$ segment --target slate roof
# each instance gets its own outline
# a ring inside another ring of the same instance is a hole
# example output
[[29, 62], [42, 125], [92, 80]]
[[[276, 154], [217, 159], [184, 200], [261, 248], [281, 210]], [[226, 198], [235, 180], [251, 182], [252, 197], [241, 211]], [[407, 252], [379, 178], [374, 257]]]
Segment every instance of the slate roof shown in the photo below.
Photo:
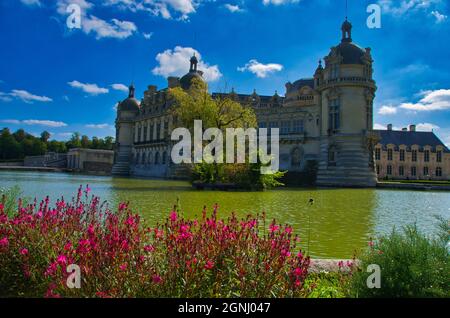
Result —
[[364, 64], [361, 58], [364, 56], [365, 52], [366, 51], [354, 43], [352, 42], [341, 42], [336, 48], [338, 53], [342, 55], [343, 59], [343, 64]]
[[419, 147], [430, 146], [434, 148], [437, 146], [442, 146], [445, 152], [450, 152], [450, 151], [436, 135], [432, 132], [410, 131], [386, 130], [373, 130], [379, 134], [381, 138], [380, 142], [384, 147], [388, 144], [393, 144], [397, 146], [401, 145], [405, 145], [410, 148], [413, 145], [418, 145]]
[[297, 90], [300, 89], [305, 86], [310, 86], [308, 87], [314, 88], [314, 80], [313, 78], [310, 78], [306, 79], [300, 79], [292, 83], [292, 87]]

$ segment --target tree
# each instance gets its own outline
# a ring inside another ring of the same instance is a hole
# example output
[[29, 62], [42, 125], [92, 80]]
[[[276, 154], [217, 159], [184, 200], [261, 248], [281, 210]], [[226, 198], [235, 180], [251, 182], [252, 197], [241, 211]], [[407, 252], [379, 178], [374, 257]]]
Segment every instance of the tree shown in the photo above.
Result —
[[21, 145], [14, 137], [10, 132], [9, 128], [5, 128], [1, 131], [0, 138], [0, 159], [8, 160], [9, 159], [19, 159], [23, 158], [24, 155], [23, 150]]
[[80, 140], [81, 146], [83, 148], [91, 148], [92, 144], [87, 135], [83, 135], [81, 138], [81, 142]]
[[80, 148], [81, 146], [80, 133], [76, 132], [74, 133], [73, 133], [71, 137], [67, 143], [66, 142], [67, 149], [76, 148]]
[[41, 134], [41, 140], [46, 143], [47, 143], [51, 136], [51, 134], [47, 131], [43, 131]]

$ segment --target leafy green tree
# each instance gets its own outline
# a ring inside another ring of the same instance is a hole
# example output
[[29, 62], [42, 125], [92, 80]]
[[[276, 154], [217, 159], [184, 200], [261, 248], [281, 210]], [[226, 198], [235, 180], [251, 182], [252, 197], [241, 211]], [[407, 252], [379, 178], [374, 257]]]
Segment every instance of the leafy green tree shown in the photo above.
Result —
[[84, 148], [91, 148], [92, 144], [87, 135], [83, 135], [81, 138], [80, 143], [81, 143], [81, 147]]
[[66, 142], [67, 149], [76, 148], [81, 148], [81, 142], [80, 133], [76, 132], [74, 133], [73, 133], [71, 137], [67, 143]]
[[43, 131], [41, 134], [41, 140], [46, 143], [47, 143], [51, 136], [51, 134], [47, 131]]
[[24, 155], [23, 150], [21, 145], [13, 136], [8, 128], [4, 128], [1, 132], [0, 137], [0, 159], [8, 160], [11, 159], [19, 159], [23, 158]]

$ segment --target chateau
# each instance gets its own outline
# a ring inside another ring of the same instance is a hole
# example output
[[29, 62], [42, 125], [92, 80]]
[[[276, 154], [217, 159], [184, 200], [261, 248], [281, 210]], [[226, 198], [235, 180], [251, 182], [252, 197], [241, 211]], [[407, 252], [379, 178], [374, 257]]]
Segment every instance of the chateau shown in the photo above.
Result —
[[[377, 167], [382, 174], [380, 159], [375, 163], [375, 151], [378, 156], [379, 149], [385, 149], [386, 145], [377, 144], [378, 150], [374, 151], [380, 133], [373, 130], [373, 103], [377, 87], [373, 77], [373, 61], [370, 48], [361, 48], [352, 41], [352, 25], [346, 19], [341, 28], [342, 36], [340, 43], [333, 47], [324, 60], [324, 66], [320, 60], [313, 77], [286, 83], [285, 97], [280, 96], [276, 93], [272, 96], [257, 95], [256, 91], [249, 95], [237, 93], [233, 90], [225, 95], [234, 100], [246, 105], [251, 105], [256, 112], [259, 128], [280, 128], [280, 170], [287, 170], [291, 172], [301, 172], [311, 163], [317, 163], [317, 184], [325, 186], [375, 186], [377, 182]], [[190, 60], [189, 72], [181, 78], [175, 77], [168, 77], [168, 87], [160, 90], [154, 85], [149, 85], [140, 103], [136, 98], [134, 85], [130, 86], [128, 98], [119, 103], [117, 110], [115, 161], [112, 174], [168, 178], [183, 177], [185, 167], [171, 162], [170, 155], [173, 143], [170, 139], [173, 123], [173, 119], [169, 111], [170, 103], [167, 97], [168, 89], [176, 87], [188, 89], [193, 78], [203, 79], [201, 70], [197, 69], [198, 61], [194, 55]], [[448, 154], [448, 150], [441, 142], [440, 152]], [[449, 173], [447, 167], [442, 173], [445, 178]], [[213, 93], [214, 97], [225, 94]]]

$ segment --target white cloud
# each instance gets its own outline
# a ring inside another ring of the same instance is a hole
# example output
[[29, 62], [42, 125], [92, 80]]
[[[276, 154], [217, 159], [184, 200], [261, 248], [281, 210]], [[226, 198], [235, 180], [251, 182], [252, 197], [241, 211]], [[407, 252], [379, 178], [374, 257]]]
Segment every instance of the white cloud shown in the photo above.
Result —
[[39, 0], [20, 0], [21, 2], [22, 3], [28, 6], [41, 6], [41, 4]]
[[89, 124], [85, 125], [86, 128], [101, 129], [110, 128], [110, 125], [105, 123], [103, 124]]
[[9, 94], [2, 92], [0, 92], [0, 101], [4, 102], [8, 102], [12, 101], [12, 99], [9, 95]]
[[428, 91], [424, 91], [420, 93], [421, 99], [416, 103], [403, 103], [398, 107], [405, 109], [416, 111], [429, 111], [442, 110], [446, 110], [450, 109], [450, 89], [438, 89], [440, 90]]
[[384, 105], [379, 109], [378, 114], [383, 115], [390, 115], [395, 114], [397, 113], [397, 109], [396, 107]]
[[112, 84], [111, 87], [115, 90], [126, 92], [130, 91], [129, 90], [129, 89], [126, 85], [122, 84], [118, 83], [120, 84]]
[[377, 2], [381, 5], [383, 12], [392, 14], [398, 16], [402, 15], [409, 12], [414, 12], [426, 10], [435, 5], [440, 3], [442, 0], [400, 0], [402, 1], [396, 0], [380, 0]]
[[153, 32], [148, 33], [144, 33], [144, 31], [142, 34], [145, 39], [147, 40], [151, 39], [152, 35], [153, 37]]
[[157, 54], [156, 59], [158, 61], [159, 65], [152, 70], [152, 74], [159, 75], [166, 77], [171, 76], [181, 76], [187, 73], [189, 69], [189, 61], [193, 54], [195, 53], [199, 61], [197, 70], [204, 71], [203, 78], [209, 82], [218, 80], [222, 75], [217, 65], [210, 65], [202, 60], [199, 52], [193, 48], [187, 47], [176, 46], [173, 50], [169, 49], [161, 53]]
[[436, 19], [436, 23], [438, 24], [443, 22], [447, 19], [447, 15], [441, 14], [439, 11], [435, 10], [436, 11], [432, 11], [431, 13]]
[[153, 15], [160, 16], [166, 19], [172, 19], [175, 14], [177, 19], [184, 20], [188, 19], [189, 15], [196, 12], [196, 8], [202, 0], [147, 0], [143, 1], [129, 0], [104, 0], [103, 3], [104, 5], [115, 6], [121, 9], [125, 9], [129, 10], [133, 12], [142, 11], [147, 12]]
[[269, 74], [280, 71], [284, 68], [281, 64], [272, 63], [264, 64], [259, 62], [255, 59], [251, 59], [246, 65], [242, 67], [238, 67], [237, 70], [242, 72], [247, 71], [248, 71], [254, 74], [258, 77], [260, 78], [264, 78], [268, 76]]
[[271, 4], [275, 5], [279, 5], [291, 3], [297, 3], [301, 1], [299, 0], [263, 0], [263, 4], [265, 5], [269, 5]]
[[133, 33], [137, 31], [137, 27], [133, 22], [127, 21], [121, 21], [117, 19], [113, 19], [109, 22], [98, 18], [90, 14], [89, 18], [82, 20], [82, 27], [83, 31], [87, 34], [94, 33], [97, 39], [106, 38], [111, 38], [124, 39], [130, 37]]
[[33, 126], [36, 125], [48, 127], [63, 127], [67, 126], [67, 124], [63, 122], [59, 121], [45, 120], [37, 120], [33, 119], [23, 120], [8, 119], [6, 120], [1, 120], [2, 123], [5, 123], [19, 125], [21, 124]]
[[74, 80], [74, 81], [68, 83], [71, 87], [81, 89], [82, 91], [91, 95], [95, 95], [104, 94], [108, 93], [110, 91], [106, 88], [102, 88], [100, 87], [96, 84], [82, 83], [78, 81]]
[[233, 13], [239, 12], [243, 12], [244, 11], [243, 9], [238, 6], [240, 5], [236, 5], [228, 4], [228, 3], [223, 6], [228, 10]]
[[416, 130], [419, 131], [431, 131], [435, 130], [440, 129], [440, 127], [431, 123], [420, 123], [416, 125]]
[[4, 101], [9, 101], [12, 99], [9, 97], [13, 97], [21, 100], [26, 103], [41, 102], [52, 102], [52, 99], [46, 96], [43, 96], [35, 95], [25, 90], [19, 90], [13, 89], [9, 94], [1, 93], [0, 94], [0, 98]]
[[82, 16], [81, 19], [81, 29], [86, 34], [95, 34], [96, 39], [109, 38], [124, 39], [130, 37], [138, 30], [136, 25], [132, 22], [128, 21], [121, 21], [117, 19], [112, 19], [109, 21], [104, 20], [93, 15], [89, 15], [88, 12], [93, 6], [93, 4], [85, 0], [58, 0], [57, 5], [57, 12], [61, 15], [65, 17], [69, 14], [66, 10], [69, 4], [77, 4], [81, 9]]

